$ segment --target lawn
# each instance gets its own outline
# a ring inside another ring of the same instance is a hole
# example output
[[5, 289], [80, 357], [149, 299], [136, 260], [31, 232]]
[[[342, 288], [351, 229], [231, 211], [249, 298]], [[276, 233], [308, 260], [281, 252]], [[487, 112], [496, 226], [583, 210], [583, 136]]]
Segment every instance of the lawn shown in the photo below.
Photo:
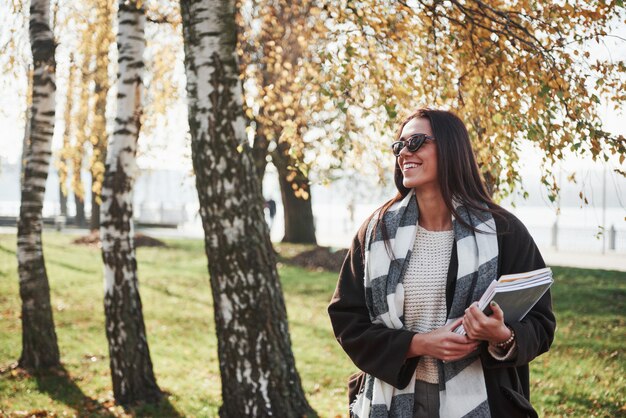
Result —
[[[78, 416], [82, 417], [149, 416], [216, 417], [220, 401], [220, 383], [210, 287], [202, 241], [196, 240], [167, 240], [168, 248], [139, 248], [138, 253], [139, 281], [149, 342], [158, 384], [169, 396], [157, 409], [146, 406], [126, 412], [113, 405], [102, 306], [103, 284], [100, 254], [98, 248], [72, 245], [70, 236], [45, 231], [44, 252], [49, 275], [56, 328], [64, 369], [40, 376], [30, 376], [11, 368], [21, 352], [20, 306], [14, 236], [0, 235], [0, 416]], [[556, 282], [553, 289], [554, 304], [559, 322], [556, 340], [551, 351], [532, 363], [532, 396], [541, 416], [626, 416], [626, 317], [626, 273], [611, 271], [555, 268]], [[335, 285], [337, 273], [310, 271], [280, 263], [279, 268], [287, 305], [294, 354], [309, 402], [322, 417], [345, 416], [346, 406], [345, 380], [354, 367], [334, 340], [325, 309]]]

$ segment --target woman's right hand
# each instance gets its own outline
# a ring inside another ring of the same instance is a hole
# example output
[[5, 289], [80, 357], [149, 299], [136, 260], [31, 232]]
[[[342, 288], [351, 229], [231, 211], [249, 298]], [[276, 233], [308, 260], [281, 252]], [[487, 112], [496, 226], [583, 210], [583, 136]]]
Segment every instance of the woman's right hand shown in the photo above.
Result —
[[467, 356], [477, 348], [480, 342], [455, 333], [452, 331], [462, 323], [463, 317], [445, 326], [427, 333], [414, 335], [406, 358], [426, 355], [444, 361], [455, 361], [463, 358]]

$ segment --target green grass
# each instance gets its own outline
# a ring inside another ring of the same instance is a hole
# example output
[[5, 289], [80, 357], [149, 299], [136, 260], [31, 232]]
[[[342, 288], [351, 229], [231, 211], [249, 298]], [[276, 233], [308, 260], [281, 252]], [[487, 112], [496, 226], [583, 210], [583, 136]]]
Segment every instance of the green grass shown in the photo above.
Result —
[[[0, 369], [0, 416], [75, 416], [85, 417], [142, 416], [176, 416], [215, 417], [220, 404], [220, 384], [211, 294], [202, 240], [167, 240], [169, 248], [139, 248], [138, 253], [139, 281], [150, 348], [158, 383], [169, 395], [157, 408], [146, 406], [126, 412], [113, 405], [102, 307], [103, 285], [100, 251], [96, 248], [72, 246], [70, 236], [45, 231], [44, 252], [49, 275], [56, 328], [64, 369], [41, 376], [28, 376], [9, 367], [19, 357], [21, 349], [20, 304], [14, 236], [0, 235]], [[554, 305], [559, 322], [556, 339], [551, 352], [535, 360], [532, 365], [532, 398], [541, 416], [626, 416], [626, 362], [624, 358], [626, 343], [626, 274], [612, 271], [555, 268], [556, 280], [553, 290]], [[355, 369], [333, 338], [325, 308], [336, 283], [337, 273], [313, 272], [281, 264], [279, 268], [287, 305], [294, 354], [309, 402], [322, 417], [346, 416], [346, 378]]]

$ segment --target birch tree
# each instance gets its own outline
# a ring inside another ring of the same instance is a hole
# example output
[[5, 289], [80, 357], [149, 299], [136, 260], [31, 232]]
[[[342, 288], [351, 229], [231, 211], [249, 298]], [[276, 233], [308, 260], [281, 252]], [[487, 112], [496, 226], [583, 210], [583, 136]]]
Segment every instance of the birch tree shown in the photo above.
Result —
[[161, 399], [162, 394], [155, 380], [146, 334], [138, 286], [137, 271], [134, 245], [132, 193], [137, 171], [136, 160], [137, 143], [141, 122], [142, 74], [144, 70], [143, 57], [145, 46], [144, 30], [145, 24], [144, 10], [139, 2], [120, 0], [118, 13], [119, 27], [117, 36], [119, 68], [117, 78], [117, 114], [113, 133], [108, 147], [102, 191], [101, 220], [100, 230], [104, 265], [105, 296], [104, 301], [106, 332], [108, 342], [114, 398], [120, 405], [131, 405], [140, 402], [156, 403]]
[[221, 417], [267, 416], [298, 417], [313, 413], [305, 398], [291, 349], [284, 301], [276, 268], [276, 263], [263, 213], [261, 193], [246, 134], [246, 124], [243, 114], [242, 90], [236, 53], [235, 0], [181, 0], [189, 112], [189, 122], [192, 141], [192, 156], [200, 205], [200, 212], [205, 234], [205, 247], [211, 280], [222, 386]]
[[27, 136], [24, 141], [26, 148], [21, 189], [21, 203], [18, 224], [17, 247], [20, 293], [22, 301], [22, 352], [18, 363], [20, 367], [35, 370], [60, 365], [59, 353], [52, 312], [49, 286], [42, 248], [42, 208], [51, 154], [51, 144], [54, 126], [56, 82], [55, 42], [50, 25], [50, 4], [48, 0], [32, 0], [30, 11], [29, 33], [33, 60], [32, 102], [26, 130]]

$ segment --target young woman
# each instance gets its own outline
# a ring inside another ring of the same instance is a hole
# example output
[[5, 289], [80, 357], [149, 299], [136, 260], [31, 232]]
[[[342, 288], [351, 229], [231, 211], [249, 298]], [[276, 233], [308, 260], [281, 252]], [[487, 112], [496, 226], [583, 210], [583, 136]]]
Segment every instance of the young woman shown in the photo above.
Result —
[[[360, 228], [342, 268], [335, 293], [328, 310], [337, 340], [361, 372], [350, 379], [350, 413], [357, 417], [537, 417], [530, 403], [528, 362], [550, 348], [556, 324], [548, 291], [522, 321], [505, 323], [500, 307], [492, 305], [493, 315], [486, 317], [474, 304], [493, 280], [505, 274], [518, 273], [545, 267], [544, 261], [527, 230], [519, 220], [491, 200], [480, 177], [465, 126], [458, 117], [448, 111], [420, 109], [404, 121], [392, 149], [396, 159], [394, 180], [399, 194], [375, 212]], [[451, 332], [461, 323], [466, 330], [467, 337]]]

